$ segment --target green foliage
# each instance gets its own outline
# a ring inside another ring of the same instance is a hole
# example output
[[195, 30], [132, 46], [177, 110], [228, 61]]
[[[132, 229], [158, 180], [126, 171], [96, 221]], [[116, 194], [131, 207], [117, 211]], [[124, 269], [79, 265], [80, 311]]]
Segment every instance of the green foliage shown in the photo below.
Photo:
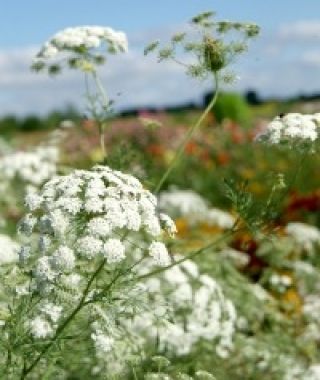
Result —
[[221, 93], [216, 103], [213, 108], [213, 112], [216, 120], [220, 123], [227, 119], [231, 120], [235, 122], [239, 123], [244, 126], [249, 126], [251, 123], [251, 113], [250, 108], [244, 98], [240, 94], [234, 93]]

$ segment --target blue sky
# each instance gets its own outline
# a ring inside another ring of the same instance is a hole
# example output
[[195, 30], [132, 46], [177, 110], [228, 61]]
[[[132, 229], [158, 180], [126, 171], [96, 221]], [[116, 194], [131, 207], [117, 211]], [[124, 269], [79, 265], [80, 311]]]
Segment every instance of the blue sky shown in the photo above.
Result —
[[49, 36], [58, 30], [67, 26], [85, 24], [92, 24], [111, 25], [115, 28], [122, 29], [128, 33], [175, 24], [183, 23], [198, 12], [210, 9], [216, 10], [220, 18], [247, 20], [255, 22], [262, 26], [263, 30], [269, 31], [280, 24], [295, 21], [299, 19], [308, 20], [320, 19], [320, 0], [308, 0], [304, 2], [300, 0], [210, 0], [118, 0], [114, 1], [102, 0], [26, 0], [7, 0], [1, 5], [0, 22], [1, 27], [0, 42], [0, 47], [19, 47], [32, 44], [39, 44]]
[[218, 0], [214, 1], [204, 0], [119, 0], [115, 1], [99, 0], [68, 0], [64, 1], [52, 0], [8, 0], [2, 4], [0, 18], [0, 114], [11, 112], [18, 113], [43, 112], [71, 103], [80, 104], [81, 90], [79, 79], [71, 75], [56, 80], [36, 77], [28, 71], [28, 66], [35, 51], [45, 40], [57, 31], [68, 26], [87, 24], [107, 25], [126, 32], [131, 43], [130, 55], [115, 62], [115, 66], [103, 76], [111, 93], [123, 93], [117, 104], [121, 107], [148, 104], [160, 105], [199, 98], [208, 85], [203, 84], [196, 87], [190, 82], [173, 65], [158, 65], [152, 60], [142, 61], [141, 45], [156, 37], [166, 36], [169, 30], [174, 30], [197, 13], [208, 9], [217, 11], [219, 18], [244, 21], [254, 21], [262, 27], [261, 37], [252, 46], [249, 53], [236, 67], [241, 79], [233, 89], [243, 91], [249, 88], [256, 88], [265, 96], [276, 95], [285, 96], [301, 92], [309, 93], [320, 89], [320, 0], [308, 0], [304, 2], [296, 0]]

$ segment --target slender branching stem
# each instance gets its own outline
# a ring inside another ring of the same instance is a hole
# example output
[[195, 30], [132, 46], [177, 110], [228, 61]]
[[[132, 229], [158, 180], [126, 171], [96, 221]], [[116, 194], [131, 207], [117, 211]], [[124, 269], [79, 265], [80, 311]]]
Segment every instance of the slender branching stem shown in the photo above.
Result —
[[39, 362], [49, 350], [56, 342], [66, 328], [72, 321], [80, 311], [85, 304], [86, 299], [91, 287], [92, 283], [102, 270], [105, 264], [106, 260], [104, 258], [90, 278], [83, 292], [80, 300], [78, 304], [71, 313], [57, 329], [55, 334], [51, 340], [41, 351], [30, 365], [23, 368], [22, 373], [20, 378], [21, 380], [26, 378], [37, 365]]
[[190, 253], [185, 255], [184, 257], [179, 260], [173, 262], [169, 265], [155, 270], [145, 274], [138, 277], [138, 280], [142, 280], [159, 274], [177, 265], [179, 265], [188, 260], [192, 259], [201, 254], [207, 250], [216, 246], [217, 246], [227, 239], [229, 238], [236, 233], [240, 231], [240, 227], [239, 229], [235, 228], [231, 228], [231, 229], [217, 239], [215, 239], [204, 246]]
[[214, 94], [211, 100], [204, 111], [199, 118], [195, 124], [191, 126], [187, 132], [174, 157], [169, 166], [164, 174], [161, 178], [156, 187], [154, 193], [158, 194], [162, 188], [163, 185], [172, 171], [175, 166], [181, 158], [189, 141], [197, 130], [202, 124], [205, 119], [212, 109], [217, 100], [219, 92], [219, 85], [218, 74], [214, 71], [214, 77], [215, 89]]
[[[100, 79], [96, 71], [93, 71], [92, 74], [93, 79], [99, 94], [101, 100], [101, 104], [103, 111], [103, 113], [107, 112], [109, 108], [110, 102], [104, 87], [102, 84]], [[101, 149], [104, 159], [106, 155], [105, 138], [105, 121], [103, 120], [99, 121], [99, 125], [100, 145]]]

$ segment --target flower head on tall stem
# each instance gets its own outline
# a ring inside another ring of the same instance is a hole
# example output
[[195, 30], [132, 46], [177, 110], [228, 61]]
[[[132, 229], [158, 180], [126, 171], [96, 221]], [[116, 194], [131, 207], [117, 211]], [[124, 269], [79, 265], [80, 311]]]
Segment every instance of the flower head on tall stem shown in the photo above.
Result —
[[[256, 24], [224, 21], [216, 21], [214, 18], [214, 12], [205, 12], [194, 17], [191, 21], [191, 25], [192, 29], [190, 33], [183, 32], [173, 35], [168, 46], [160, 47], [160, 41], [154, 41], [147, 46], [144, 51], [145, 55], [158, 50], [158, 61], [171, 60], [179, 64], [185, 68], [187, 74], [195, 78], [202, 79], [209, 79], [213, 82], [214, 92], [212, 98], [203, 112], [195, 124], [190, 127], [178, 148], [175, 155], [167, 169], [155, 187], [155, 193], [159, 193], [162, 187], [175, 166], [182, 157], [188, 143], [212, 109], [218, 97], [220, 82], [230, 83], [234, 81], [234, 75], [224, 71], [235, 59], [240, 54], [247, 50], [247, 40], [259, 34], [259, 28]], [[235, 32], [241, 37], [234, 40], [230, 36], [231, 32]]]
[[[256, 24], [250, 23], [223, 21], [216, 21], [214, 12], [204, 12], [192, 18], [188, 32], [180, 32], [173, 35], [169, 43], [165, 46], [160, 47], [160, 41], [154, 41], [145, 48], [145, 55], [157, 50], [159, 62], [166, 60], [172, 60], [184, 66], [188, 75], [196, 78], [203, 79], [210, 78], [214, 74], [226, 69], [235, 59], [239, 55], [247, 51], [249, 39], [255, 37], [259, 32], [259, 28]], [[226, 82], [231, 82], [234, 78], [229, 72], [220, 77]]]
[[[95, 120], [97, 124], [100, 137], [100, 144], [103, 157], [106, 155], [104, 131], [105, 133], [106, 121], [112, 113], [112, 102], [108, 97], [106, 92], [99, 78], [97, 71], [97, 67], [103, 65], [106, 61], [106, 54], [115, 54], [128, 51], [128, 41], [125, 33], [121, 31], [116, 31], [109, 27], [95, 26], [79, 26], [67, 28], [57, 33], [46, 42], [44, 44], [36, 56], [31, 67], [35, 72], [41, 72], [45, 70], [51, 75], [56, 75], [60, 73], [64, 67], [79, 70], [85, 74], [86, 80], [86, 96], [88, 103], [88, 110], [89, 116]], [[96, 90], [94, 93], [90, 92], [89, 79], [91, 79]]]
[[44, 43], [33, 62], [32, 69], [38, 72], [47, 69], [49, 74], [57, 74], [61, 72], [64, 64], [73, 69], [78, 69], [85, 72], [89, 72], [94, 71], [96, 66], [105, 63], [106, 53], [113, 54], [128, 51], [128, 42], [125, 33], [120, 31], [116, 31], [109, 27], [95, 26], [79, 26], [77, 27], [70, 27], [58, 32], [46, 42]]

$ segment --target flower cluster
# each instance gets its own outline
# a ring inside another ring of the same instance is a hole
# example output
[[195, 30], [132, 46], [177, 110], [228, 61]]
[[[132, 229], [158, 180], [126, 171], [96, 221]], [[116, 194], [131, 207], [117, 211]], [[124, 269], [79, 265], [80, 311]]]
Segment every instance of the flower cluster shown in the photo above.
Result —
[[231, 229], [235, 222], [235, 218], [229, 213], [219, 209], [210, 207], [206, 201], [198, 194], [191, 190], [176, 190], [172, 190], [161, 193], [159, 199], [159, 208], [168, 213], [175, 218], [187, 218], [190, 223], [194, 224], [201, 223], [205, 223], [212, 226], [216, 226], [222, 229]]
[[[0, 176], [4, 182], [7, 181], [11, 181], [16, 179], [24, 183], [32, 188], [36, 188], [43, 184], [46, 181], [56, 174], [57, 170], [57, 164], [59, 156], [59, 152], [57, 148], [53, 146], [40, 146], [32, 151], [28, 151], [24, 152], [20, 151], [3, 156], [0, 160]], [[1, 187], [4, 186], [3, 182]]]
[[19, 244], [12, 240], [9, 236], [1, 234], [0, 235], [0, 265], [9, 263], [14, 262], [18, 259]]
[[273, 145], [282, 144], [288, 145], [290, 147], [294, 147], [311, 143], [315, 141], [319, 138], [320, 122], [320, 114], [315, 114], [311, 115], [307, 114], [290, 113], [283, 116], [278, 116], [267, 126], [266, 130], [257, 136], [257, 140]]
[[[61, 67], [60, 64], [61, 60], [66, 59], [71, 68], [78, 68], [84, 71], [92, 71], [95, 65], [104, 63], [104, 56], [107, 51], [110, 53], [125, 52], [129, 49], [126, 34], [120, 31], [116, 31], [109, 27], [95, 26], [79, 26], [67, 28], [57, 33], [45, 43], [39, 52], [33, 64], [33, 68], [37, 71], [39, 71], [46, 67], [46, 62], [48, 62], [48, 67], [49, 73], [54, 74], [58, 73]], [[105, 50], [101, 49], [105, 46]]]
[[171, 189], [173, 190], [163, 192], [160, 194], [159, 201], [159, 207], [164, 210], [169, 211], [171, 216], [175, 218], [182, 217], [182, 216], [189, 217], [196, 215], [202, 214], [206, 212], [208, 207], [206, 201], [198, 194], [191, 190], [185, 190]]
[[312, 252], [314, 247], [318, 244], [320, 247], [320, 230], [316, 227], [304, 223], [298, 222], [290, 222], [286, 227], [286, 233], [297, 243], [299, 247], [308, 252]]
[[[223, 359], [229, 356], [233, 348], [233, 341], [237, 320], [236, 310], [233, 304], [224, 294], [219, 284], [209, 275], [201, 274], [197, 264], [190, 260], [185, 260], [178, 264], [158, 275], [146, 278], [134, 288], [129, 291], [126, 297], [129, 302], [125, 309], [124, 296], [118, 296], [122, 298], [121, 306], [126, 312], [121, 318], [112, 306], [97, 307], [94, 313], [100, 316], [100, 320], [93, 323], [91, 336], [100, 364], [106, 366], [106, 370], [109, 374], [115, 371], [123, 374], [127, 367], [127, 363], [136, 351], [142, 353], [154, 347], [156, 342], [156, 355], [160, 352], [167, 352], [169, 356], [186, 356], [192, 353], [202, 341], [210, 342], [217, 355]], [[136, 267], [135, 271], [140, 275], [148, 274], [152, 266], [152, 261], [149, 257]], [[133, 299], [138, 300], [138, 311], [132, 314], [133, 308], [129, 306]], [[140, 248], [134, 251], [135, 261], [144, 256]], [[176, 259], [180, 260], [183, 256], [175, 255]]]
[[220, 251], [220, 255], [221, 255], [223, 259], [225, 259], [229, 260], [232, 264], [238, 268], [242, 268], [246, 267], [249, 263], [250, 259], [249, 255], [245, 252], [239, 251], [235, 249], [229, 247], [225, 247], [224, 249]]
[[[198, 266], [192, 260], [186, 260], [164, 272], [160, 277], [147, 279], [145, 283], [150, 295], [150, 301], [155, 303], [151, 313], [145, 313], [143, 317], [137, 316], [134, 321], [135, 328], [143, 334], [154, 339], [159, 336], [160, 349], [166, 349], [175, 355], [186, 355], [190, 353], [196, 344], [202, 340], [215, 341], [217, 355], [223, 358], [228, 356], [233, 346], [232, 340], [237, 319], [235, 308], [230, 300], [226, 298], [220, 286], [212, 277], [200, 273]], [[163, 316], [158, 323], [155, 316]], [[175, 255], [176, 259], [181, 259], [181, 255]]]
[[174, 231], [174, 224], [168, 216], [157, 214], [157, 200], [149, 191], [144, 189], [140, 182], [135, 178], [104, 166], [96, 166], [91, 171], [77, 170], [69, 175], [54, 177], [44, 185], [40, 192], [27, 195], [25, 203], [30, 212], [23, 218], [19, 225], [19, 231], [30, 237], [35, 232], [39, 236], [36, 241], [31, 237], [29, 245], [24, 245], [20, 252], [20, 262], [26, 265], [31, 264], [38, 288], [43, 290], [46, 285], [54, 283], [61, 274], [74, 273], [79, 261], [91, 261], [97, 258], [104, 258], [109, 265], [116, 264], [124, 260], [126, 256], [126, 252], [130, 247], [130, 234], [144, 233], [144, 241], [149, 241], [149, 253], [159, 265], [167, 265], [170, 261], [170, 257], [164, 244], [157, 240], [165, 230], [171, 235]]
[[36, 311], [36, 316], [29, 323], [29, 327], [34, 338], [40, 339], [41, 338], [46, 338], [52, 335], [56, 329], [57, 323], [60, 318], [62, 314], [62, 307], [48, 302], [39, 305]]

